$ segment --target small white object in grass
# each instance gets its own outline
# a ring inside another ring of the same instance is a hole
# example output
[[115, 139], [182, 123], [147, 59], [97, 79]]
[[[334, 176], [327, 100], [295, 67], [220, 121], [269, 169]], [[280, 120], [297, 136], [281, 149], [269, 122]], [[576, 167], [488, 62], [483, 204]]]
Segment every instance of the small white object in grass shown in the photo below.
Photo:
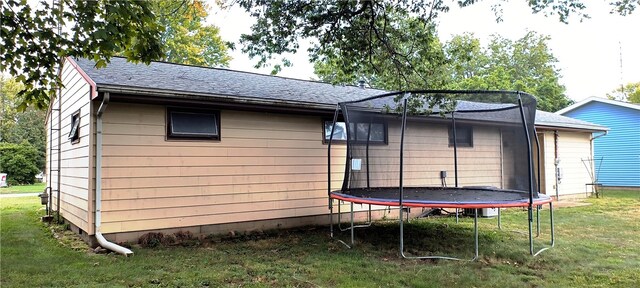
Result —
[[352, 159], [351, 167], [352, 169], [353, 170], [357, 171], [361, 170], [361, 159]]

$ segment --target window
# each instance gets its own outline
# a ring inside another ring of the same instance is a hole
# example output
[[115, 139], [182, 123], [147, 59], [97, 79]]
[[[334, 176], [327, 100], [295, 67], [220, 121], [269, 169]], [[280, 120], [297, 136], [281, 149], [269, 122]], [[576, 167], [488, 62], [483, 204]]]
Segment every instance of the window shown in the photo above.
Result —
[[[349, 130], [351, 133], [350, 139], [358, 143], [367, 143], [367, 134], [369, 137], [369, 144], [387, 144], [387, 128], [385, 124], [381, 123], [350, 123]], [[335, 128], [333, 132], [333, 142], [346, 142], [347, 138], [347, 131], [345, 122], [336, 122]], [[332, 125], [333, 121], [324, 121], [324, 142], [326, 143], [330, 140]], [[371, 130], [369, 131], [369, 126]]]
[[78, 110], [78, 111], [71, 115], [71, 120], [70, 131], [68, 135], [68, 138], [72, 144], [74, 144], [79, 143], [80, 137], [80, 110]]
[[[457, 147], [473, 147], [473, 131], [472, 126], [462, 125], [456, 125], [456, 137]], [[449, 131], [448, 136], [449, 134], [449, 146], [452, 147], [454, 146], [453, 129], [452, 127], [449, 127]]]
[[220, 116], [219, 111], [194, 109], [189, 109], [167, 108], [167, 139], [191, 139], [196, 140], [200, 139], [209, 140], [220, 140], [220, 128], [219, 124]]
[[[346, 141], [347, 139], [347, 135], [346, 126], [345, 122], [336, 122], [335, 128], [333, 128], [333, 121], [324, 121], [324, 139], [326, 143], [330, 140], [335, 141]], [[330, 136], [332, 128], [334, 129], [332, 139]]]

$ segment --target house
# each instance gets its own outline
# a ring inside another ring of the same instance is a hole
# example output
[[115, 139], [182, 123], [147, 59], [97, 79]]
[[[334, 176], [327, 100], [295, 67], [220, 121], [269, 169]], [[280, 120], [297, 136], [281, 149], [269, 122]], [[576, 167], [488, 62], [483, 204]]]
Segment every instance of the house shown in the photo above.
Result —
[[598, 182], [606, 186], [640, 188], [640, 105], [595, 97], [591, 97], [556, 112], [557, 114], [605, 126], [610, 128], [608, 135], [594, 140], [594, 164]]
[[609, 128], [577, 119], [570, 118], [544, 111], [536, 111], [536, 126], [537, 136], [540, 142], [541, 152], [544, 156], [540, 158], [542, 174], [540, 192], [557, 198], [555, 199], [583, 197], [593, 191], [593, 186], [589, 186], [592, 182], [590, 171], [593, 163], [582, 161], [592, 157], [593, 153], [592, 143], [595, 135], [602, 135]]
[[[122, 58], [113, 58], [107, 68], [95, 70], [93, 62], [84, 59], [74, 60], [67, 57], [61, 73], [64, 86], [59, 97], [51, 102], [47, 119], [48, 135], [47, 176], [53, 191], [51, 205], [87, 242], [97, 238], [99, 243], [133, 241], [149, 231], [173, 232], [187, 230], [197, 234], [225, 233], [231, 230], [262, 229], [324, 223], [328, 222], [327, 195], [327, 129], [338, 102], [359, 99], [380, 94], [386, 91], [350, 86], [336, 86], [319, 82], [291, 79], [229, 70], [156, 62], [148, 66], [128, 63]], [[460, 176], [462, 185], [508, 186], [504, 170], [502, 134], [500, 129], [479, 126], [469, 130], [472, 144], [458, 156], [466, 167]], [[573, 163], [570, 159], [590, 156], [590, 134], [606, 128], [557, 115], [542, 114], [550, 117], [542, 133], [545, 151], [552, 151], [553, 138], [544, 133], [557, 130], [562, 139], [576, 139], [559, 145], [559, 153], [567, 154], [562, 163]], [[453, 165], [447, 123], [428, 128], [433, 135], [419, 139], [432, 148], [423, 155], [434, 155], [442, 162], [429, 162], [421, 179], [423, 185], [440, 185], [439, 170], [452, 170]], [[399, 125], [376, 126], [381, 146], [396, 141]], [[332, 145], [331, 171], [339, 171], [345, 164], [345, 145]], [[562, 193], [584, 193], [583, 184], [590, 182], [581, 178], [563, 188]], [[475, 163], [472, 152], [481, 149], [485, 159], [492, 159], [493, 165], [481, 167]], [[342, 172], [333, 172], [331, 186], [337, 188], [342, 184]], [[549, 160], [544, 156], [545, 180], [555, 175], [548, 172]]]

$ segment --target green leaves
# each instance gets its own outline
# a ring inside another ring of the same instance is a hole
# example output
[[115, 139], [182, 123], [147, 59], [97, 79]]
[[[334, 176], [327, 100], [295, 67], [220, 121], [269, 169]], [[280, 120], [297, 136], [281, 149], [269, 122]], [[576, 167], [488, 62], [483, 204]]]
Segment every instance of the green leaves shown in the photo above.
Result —
[[[0, 142], [5, 142], [17, 144], [28, 143], [38, 151], [37, 156], [33, 163], [40, 169], [44, 169], [45, 159], [44, 155], [45, 145], [45, 128], [44, 123], [46, 115], [46, 111], [40, 110], [34, 108], [20, 107], [22, 101], [18, 96], [19, 91], [23, 90], [24, 86], [14, 79], [7, 79], [0, 77]], [[21, 108], [24, 112], [18, 112]]]
[[445, 52], [450, 60], [451, 80], [447, 87], [453, 89], [521, 90], [534, 95], [538, 98], [538, 109], [553, 112], [572, 104], [571, 100], [564, 95], [565, 87], [559, 83], [560, 77], [560, 71], [555, 66], [557, 60], [547, 46], [548, 36], [539, 35], [534, 32], [528, 32], [525, 36], [515, 41], [496, 36], [491, 39], [486, 48], [482, 48], [479, 40], [468, 34], [457, 36], [445, 45]]
[[[474, 90], [514, 90], [527, 92], [538, 97], [538, 109], [549, 111], [556, 111], [569, 105], [573, 102], [564, 95], [565, 88], [559, 83], [560, 71], [554, 66], [557, 61], [547, 46], [548, 37], [531, 32], [515, 42], [495, 35], [484, 48], [480, 40], [469, 34], [459, 35], [443, 45], [437, 39], [434, 28], [424, 29], [407, 24], [412, 19], [398, 21], [398, 27], [420, 36], [421, 42], [416, 44], [410, 41], [403, 43], [399, 39], [397, 47], [411, 45], [419, 52], [411, 53], [408, 62], [411, 66], [404, 67], [404, 75], [400, 78], [396, 72], [397, 66], [383, 54], [374, 54], [368, 62], [364, 62], [354, 71], [343, 65], [348, 62], [336, 56], [326, 57], [314, 64], [316, 74], [324, 81], [340, 84], [354, 84], [361, 80], [365, 80], [373, 87], [391, 90], [400, 89], [451, 89]], [[428, 104], [444, 105], [438, 97], [433, 97]]]
[[[438, 15], [449, 11], [449, 4], [455, 2], [462, 7], [473, 5], [481, 1], [475, 0], [447, 1], [442, 0], [420, 1], [397, 0], [393, 1], [383, 0], [360, 1], [346, 0], [319, 0], [311, 1], [289, 0], [219, 0], [224, 7], [234, 4], [240, 6], [258, 20], [252, 27], [252, 33], [241, 36], [242, 51], [252, 58], [258, 58], [256, 67], [269, 66], [283, 53], [297, 53], [300, 39], [306, 39], [315, 43], [308, 51], [311, 62], [339, 66], [341, 70], [329, 75], [328, 67], [316, 66], [317, 71], [327, 70], [325, 74], [327, 80], [343, 82], [347, 78], [363, 78], [372, 84], [384, 78], [384, 83], [374, 84], [385, 88], [402, 89], [418, 85], [424, 88], [442, 84], [442, 79], [434, 79], [433, 75], [438, 75], [437, 67], [441, 65], [442, 57], [432, 51], [438, 49], [427, 45], [438, 45], [437, 41], [430, 41], [431, 34], [428, 29], [436, 23]], [[543, 13], [547, 15], [557, 15], [560, 21], [567, 22], [570, 15], [589, 17], [583, 12], [586, 7], [583, 0], [564, 0], [558, 1], [532, 0], [527, 2], [533, 13]], [[618, 14], [625, 15], [631, 13], [638, 5], [638, 0], [610, 1]], [[502, 1], [493, 0], [492, 8], [498, 21], [502, 18]], [[397, 78], [391, 81], [393, 74]], [[424, 61], [429, 61], [425, 66]]]
[[35, 177], [40, 171], [37, 166], [38, 158], [44, 159], [44, 155], [39, 152], [32, 146], [26, 142], [19, 144], [0, 142], [0, 171], [7, 173], [8, 181], [10, 185], [25, 184], [31, 184], [35, 182]]
[[59, 5], [52, 6], [50, 1], [42, 0], [34, 9], [25, 1], [6, 0], [2, 2], [1, 37], [4, 43], [0, 47], [0, 60], [2, 69], [24, 84], [24, 89], [19, 94], [22, 100], [21, 108], [31, 105], [39, 109], [46, 108], [50, 99], [61, 84], [57, 74], [59, 65], [64, 57], [83, 57], [95, 60], [98, 67], [104, 67], [112, 56], [123, 55], [131, 61], [148, 63], [153, 60], [161, 59], [163, 55], [160, 42], [161, 27], [155, 23], [155, 16], [146, 1], [124, 0], [114, 1], [110, 0], [84, 1], [59, 0]]
[[616, 89], [610, 93], [607, 93], [607, 98], [613, 100], [624, 101], [626, 102], [640, 104], [640, 82], [636, 82], [634, 83], [629, 83]]
[[227, 52], [227, 45], [219, 35], [219, 27], [204, 24], [208, 15], [208, 7], [202, 0], [185, 0], [181, 1], [163, 0], [151, 1], [151, 8], [158, 17], [157, 22], [162, 28], [161, 38], [163, 45], [162, 50], [165, 54], [164, 61], [203, 66], [228, 66], [231, 59]]

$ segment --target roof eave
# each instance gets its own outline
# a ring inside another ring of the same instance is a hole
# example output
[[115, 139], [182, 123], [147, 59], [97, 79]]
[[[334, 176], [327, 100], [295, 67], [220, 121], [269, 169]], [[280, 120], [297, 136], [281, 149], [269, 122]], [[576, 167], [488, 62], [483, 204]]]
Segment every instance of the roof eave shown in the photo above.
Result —
[[563, 124], [555, 123], [543, 122], [541, 123], [536, 123], [535, 125], [537, 129], [550, 130], [564, 130], [569, 131], [592, 132], [602, 132], [609, 131], [609, 128], [600, 126], [573, 125], [569, 124], [561, 123]]
[[621, 107], [624, 107], [636, 110], [640, 110], [640, 105], [636, 105], [629, 103], [618, 101], [606, 99], [598, 97], [593, 96], [579, 102], [564, 108], [554, 113], [557, 114], [562, 115], [566, 113], [574, 110], [587, 104], [592, 102], [596, 102], [608, 104]]
[[335, 104], [325, 104], [312, 102], [292, 101], [273, 99], [258, 98], [254, 97], [204, 93], [159, 89], [125, 86], [102, 84], [97, 84], [99, 92], [106, 92], [129, 95], [162, 97], [168, 99], [173, 99], [177, 101], [184, 100], [205, 100], [213, 103], [218, 102], [236, 103], [246, 105], [265, 106], [292, 107], [305, 110], [314, 111], [333, 111], [337, 108]]

